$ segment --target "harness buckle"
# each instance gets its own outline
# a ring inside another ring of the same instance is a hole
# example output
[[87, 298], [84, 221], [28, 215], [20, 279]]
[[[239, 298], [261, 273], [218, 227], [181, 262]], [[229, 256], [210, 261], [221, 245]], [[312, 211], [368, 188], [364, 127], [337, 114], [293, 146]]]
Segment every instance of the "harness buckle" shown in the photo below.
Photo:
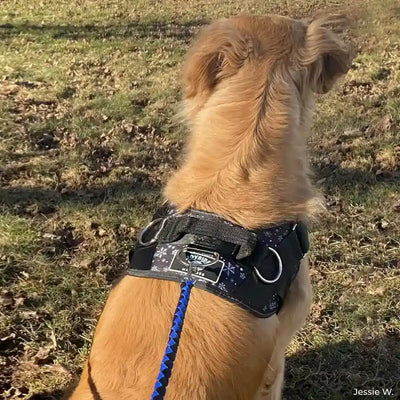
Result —
[[[160, 234], [165, 225], [167, 218], [157, 218], [150, 222], [140, 233], [137, 240], [140, 245], [145, 246], [151, 245], [157, 241]], [[160, 226], [153, 237], [149, 240], [145, 242], [144, 237], [149, 230], [157, 224], [160, 223]]]
[[277, 282], [280, 278], [282, 274], [283, 269], [283, 265], [282, 260], [278, 252], [274, 249], [270, 247], [267, 248], [275, 255], [275, 256], [278, 260], [278, 271], [277, 276], [273, 279], [270, 280], [263, 277], [259, 271], [254, 265], [253, 267], [255, 272], [257, 276], [261, 281], [265, 283], [270, 284]]

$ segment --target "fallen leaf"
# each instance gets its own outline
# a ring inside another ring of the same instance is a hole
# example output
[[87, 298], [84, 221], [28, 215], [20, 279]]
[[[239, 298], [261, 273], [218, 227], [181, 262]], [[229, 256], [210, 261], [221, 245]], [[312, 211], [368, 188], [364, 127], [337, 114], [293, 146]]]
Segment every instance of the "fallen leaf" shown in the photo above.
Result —
[[12, 305], [14, 301], [13, 298], [12, 293], [8, 292], [7, 292], [0, 294], [0, 305], [7, 306], [8, 306]]
[[15, 307], [19, 307], [23, 305], [25, 300], [25, 298], [21, 297], [19, 297], [15, 299]]
[[23, 310], [22, 315], [24, 318], [25, 319], [36, 319], [38, 318], [38, 314], [37, 311], [24, 311]]
[[381, 123], [381, 127], [383, 131], [389, 131], [393, 125], [393, 119], [391, 115], [387, 115], [382, 119]]
[[105, 229], [101, 228], [100, 227], [97, 231], [98, 236], [103, 237], [107, 235], [107, 231]]
[[383, 219], [377, 223], [377, 226], [379, 230], [383, 230], [388, 229], [386, 228], [390, 225], [389, 224], [386, 220]]
[[38, 350], [38, 351], [33, 357], [34, 362], [37, 364], [41, 363], [39, 362], [42, 361], [43, 361], [47, 359], [50, 353], [51, 349], [49, 348], [40, 347]]

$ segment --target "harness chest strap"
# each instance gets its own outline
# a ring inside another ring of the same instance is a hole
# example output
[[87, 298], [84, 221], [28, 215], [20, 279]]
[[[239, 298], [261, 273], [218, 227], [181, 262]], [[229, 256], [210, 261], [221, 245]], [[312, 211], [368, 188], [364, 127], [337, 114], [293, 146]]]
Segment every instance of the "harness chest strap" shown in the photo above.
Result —
[[279, 311], [288, 288], [298, 271], [301, 260], [307, 252], [309, 246], [307, 229], [304, 223], [293, 224], [289, 223], [261, 230], [249, 230], [234, 224], [214, 214], [198, 210], [190, 210], [183, 214], [172, 214], [171, 207], [158, 212], [157, 217], [141, 234], [135, 250], [130, 252], [130, 262], [129, 275], [169, 280], [180, 282], [187, 273], [187, 259], [194, 265], [194, 286], [213, 293], [248, 310], [258, 317], [265, 318]]

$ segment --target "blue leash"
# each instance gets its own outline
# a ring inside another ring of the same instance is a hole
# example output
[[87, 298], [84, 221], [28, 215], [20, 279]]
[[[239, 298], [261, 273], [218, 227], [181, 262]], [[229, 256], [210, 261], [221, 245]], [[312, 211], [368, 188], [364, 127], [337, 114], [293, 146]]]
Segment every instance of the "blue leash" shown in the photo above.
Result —
[[162, 360], [159, 372], [152, 396], [150, 400], [163, 400], [164, 398], [171, 374], [174, 361], [177, 353], [180, 337], [182, 331], [185, 315], [189, 300], [191, 290], [195, 282], [192, 280], [187, 279], [181, 283], [181, 291], [180, 296], [174, 316], [173, 322], [164, 356]]

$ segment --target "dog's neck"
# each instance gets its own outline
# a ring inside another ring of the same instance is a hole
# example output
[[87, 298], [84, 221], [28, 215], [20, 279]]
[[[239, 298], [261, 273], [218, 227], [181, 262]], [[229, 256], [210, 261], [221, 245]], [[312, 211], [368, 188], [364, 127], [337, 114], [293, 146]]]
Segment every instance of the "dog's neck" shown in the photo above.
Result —
[[308, 171], [305, 148], [305, 132], [308, 128], [308, 106], [300, 97], [297, 90], [289, 85], [270, 85], [265, 88], [265, 82], [258, 83], [238, 77], [219, 87], [217, 92], [212, 95], [198, 113], [195, 119], [188, 147], [188, 153], [182, 167], [170, 179], [165, 190], [165, 197], [182, 211], [190, 207], [214, 212], [236, 223], [249, 228], [254, 228], [283, 221], [303, 219], [309, 215], [313, 197], [312, 189], [307, 176]]

